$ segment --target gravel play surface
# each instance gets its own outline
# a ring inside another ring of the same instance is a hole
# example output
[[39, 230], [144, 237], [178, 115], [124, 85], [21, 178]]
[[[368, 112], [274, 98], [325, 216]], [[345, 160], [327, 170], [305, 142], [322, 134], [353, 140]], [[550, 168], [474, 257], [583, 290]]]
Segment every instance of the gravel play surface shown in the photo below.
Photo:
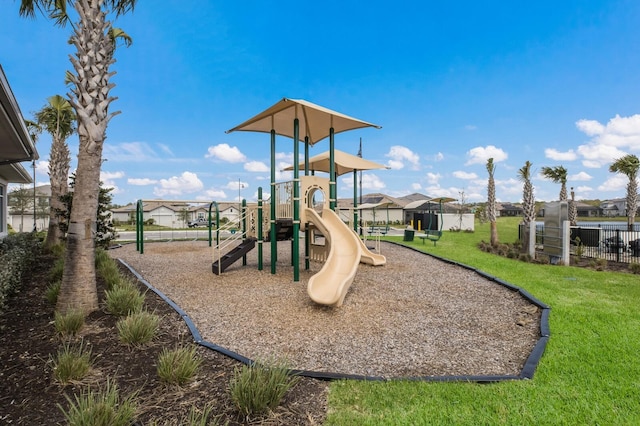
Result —
[[323, 266], [319, 263], [311, 263], [310, 270], [305, 271], [303, 254], [299, 282], [294, 282], [290, 258], [291, 242], [278, 242], [277, 275], [270, 274], [270, 244], [264, 243], [264, 271], [258, 271], [257, 248], [248, 254], [246, 267], [239, 260], [220, 276], [211, 273], [212, 251], [206, 241], [146, 243], [143, 256], [137, 252], [133, 243], [108, 252], [114, 257], [122, 259], [178, 305], [190, 316], [205, 340], [252, 359], [263, 360], [273, 358], [285, 360], [290, 368], [313, 371], [396, 378], [404, 377], [482, 375], [518, 375], [538, 338], [540, 330], [540, 309], [518, 294], [461, 267], [448, 264], [412, 250], [382, 242], [381, 250], [387, 259], [387, 265], [377, 267], [361, 264], [342, 307], [332, 308], [318, 305], [311, 301], [306, 291], [308, 279]]

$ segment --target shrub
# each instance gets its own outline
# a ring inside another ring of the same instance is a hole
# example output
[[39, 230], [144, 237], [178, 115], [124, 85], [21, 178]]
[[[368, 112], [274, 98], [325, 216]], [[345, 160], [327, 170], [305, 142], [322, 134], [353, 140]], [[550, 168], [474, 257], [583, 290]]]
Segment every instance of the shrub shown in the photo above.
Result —
[[124, 316], [141, 311], [144, 301], [144, 294], [142, 294], [134, 284], [127, 280], [120, 280], [119, 283], [109, 290], [105, 292], [106, 307], [108, 312], [117, 316]]
[[12, 234], [0, 240], [0, 314], [3, 310], [8, 296], [19, 290], [23, 277], [35, 260], [40, 250], [40, 243], [31, 233], [21, 233], [19, 234]]
[[61, 285], [61, 281], [57, 281], [52, 283], [46, 288], [45, 293], [45, 299], [51, 304], [55, 305], [57, 301], [60, 290]]
[[91, 350], [84, 347], [82, 343], [77, 346], [72, 346], [68, 341], [62, 348], [58, 350], [56, 357], [52, 359], [53, 369], [53, 374], [56, 380], [64, 384], [69, 383], [69, 381], [82, 379], [88, 373], [91, 366]]
[[232, 400], [237, 407], [245, 416], [262, 414], [269, 409], [273, 409], [278, 406], [283, 397], [286, 393], [297, 381], [297, 377], [290, 376], [290, 370], [281, 363], [273, 362], [263, 364], [255, 363], [235, 370], [230, 382], [229, 388]]
[[119, 320], [116, 325], [119, 333], [120, 340], [124, 343], [132, 345], [141, 345], [147, 343], [153, 339], [158, 328], [160, 320], [159, 316], [154, 313], [150, 313], [146, 311], [139, 311], [141, 312], [132, 313], [126, 317]]
[[65, 313], [56, 312], [55, 314], [54, 325], [57, 332], [64, 336], [74, 336], [81, 330], [84, 325], [84, 321], [85, 319], [83, 311], [70, 310]]
[[192, 345], [190, 348], [184, 347], [171, 350], [164, 348], [158, 359], [157, 372], [159, 377], [165, 382], [171, 384], [175, 384], [180, 386], [185, 384], [192, 379], [201, 363], [201, 361], [196, 354], [196, 347]]
[[127, 426], [134, 424], [136, 407], [135, 400], [136, 394], [132, 394], [123, 400], [121, 400], [117, 386], [108, 380], [106, 386], [102, 391], [94, 392], [90, 388], [84, 393], [79, 396], [75, 396], [73, 400], [69, 396], [65, 395], [69, 405], [68, 412], [58, 403], [59, 408], [63, 413], [69, 426]]
[[62, 280], [64, 267], [64, 258], [57, 258], [49, 272], [49, 282], [54, 283], [52, 282], [60, 281]]
[[629, 266], [630, 271], [634, 274], [640, 274], [640, 263], [630, 263]]

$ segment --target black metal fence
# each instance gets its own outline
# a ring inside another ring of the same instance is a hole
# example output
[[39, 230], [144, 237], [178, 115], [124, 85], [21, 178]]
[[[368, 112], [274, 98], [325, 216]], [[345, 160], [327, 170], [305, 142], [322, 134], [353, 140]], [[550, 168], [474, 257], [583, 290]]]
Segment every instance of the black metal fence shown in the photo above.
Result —
[[[571, 253], [585, 257], [596, 258], [604, 258], [608, 260], [625, 263], [640, 262], [640, 224], [635, 224], [633, 230], [628, 230], [628, 225], [622, 222], [618, 224], [599, 224], [597, 223], [572, 227], [570, 229], [570, 235]], [[536, 246], [544, 246], [544, 224], [536, 223]], [[520, 238], [522, 239], [522, 224], [519, 233]]]

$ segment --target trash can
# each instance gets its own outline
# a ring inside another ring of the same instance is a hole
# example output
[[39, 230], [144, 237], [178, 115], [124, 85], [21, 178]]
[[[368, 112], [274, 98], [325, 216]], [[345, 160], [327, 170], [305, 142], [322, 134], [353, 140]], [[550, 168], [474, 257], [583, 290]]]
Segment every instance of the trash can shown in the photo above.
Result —
[[404, 236], [403, 241], [412, 241], [414, 240], [415, 230], [411, 229], [405, 229], [404, 232]]

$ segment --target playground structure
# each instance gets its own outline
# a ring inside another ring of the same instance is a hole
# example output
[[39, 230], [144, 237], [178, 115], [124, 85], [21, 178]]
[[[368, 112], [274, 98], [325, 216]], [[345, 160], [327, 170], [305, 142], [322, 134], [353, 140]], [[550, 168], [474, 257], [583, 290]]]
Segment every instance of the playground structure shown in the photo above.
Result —
[[[308, 294], [316, 303], [333, 306], [341, 306], [360, 262], [372, 265], [383, 265], [386, 261], [384, 256], [371, 252], [352, 229], [343, 222], [335, 212], [337, 202], [336, 179], [338, 175], [336, 164], [342, 166], [341, 172], [354, 172], [354, 229], [357, 223], [357, 171], [386, 167], [357, 157], [338, 162], [335, 157], [335, 134], [353, 129], [379, 126], [350, 117], [303, 100], [294, 100], [285, 98], [268, 109], [228, 131], [252, 131], [269, 133], [271, 138], [271, 179], [269, 203], [263, 203], [262, 188], [258, 188], [258, 206], [247, 209], [246, 201], [242, 200], [241, 230], [221, 241], [220, 234], [226, 230], [220, 226], [218, 207], [216, 201], [210, 202], [208, 215], [209, 243], [211, 247], [214, 231], [216, 236], [212, 267], [213, 273], [220, 274], [230, 265], [241, 258], [246, 266], [246, 254], [257, 245], [258, 249], [258, 269], [262, 269], [262, 246], [265, 241], [270, 242], [271, 273], [276, 274], [278, 240], [291, 239], [291, 253], [294, 283], [299, 281], [300, 258], [300, 231], [305, 233], [305, 268], [309, 269], [310, 260], [324, 262], [322, 269], [308, 280]], [[299, 142], [304, 142], [304, 176], [300, 176], [300, 163], [293, 163], [293, 181], [276, 183], [276, 134], [290, 137], [294, 140], [293, 159], [299, 158]], [[310, 169], [309, 147], [328, 137], [330, 147], [326, 156], [318, 159], [317, 168]], [[139, 245], [139, 252], [143, 252], [143, 233], [141, 224], [137, 229], [136, 239]], [[316, 170], [329, 171], [329, 179], [310, 175]], [[142, 224], [142, 204], [139, 200], [137, 222]], [[263, 230], [268, 222], [269, 228], [268, 235]], [[237, 241], [237, 245], [229, 251], [230, 245]], [[265, 210], [264, 204], [268, 204], [268, 214]], [[320, 161], [324, 162], [323, 170], [320, 165]]]

